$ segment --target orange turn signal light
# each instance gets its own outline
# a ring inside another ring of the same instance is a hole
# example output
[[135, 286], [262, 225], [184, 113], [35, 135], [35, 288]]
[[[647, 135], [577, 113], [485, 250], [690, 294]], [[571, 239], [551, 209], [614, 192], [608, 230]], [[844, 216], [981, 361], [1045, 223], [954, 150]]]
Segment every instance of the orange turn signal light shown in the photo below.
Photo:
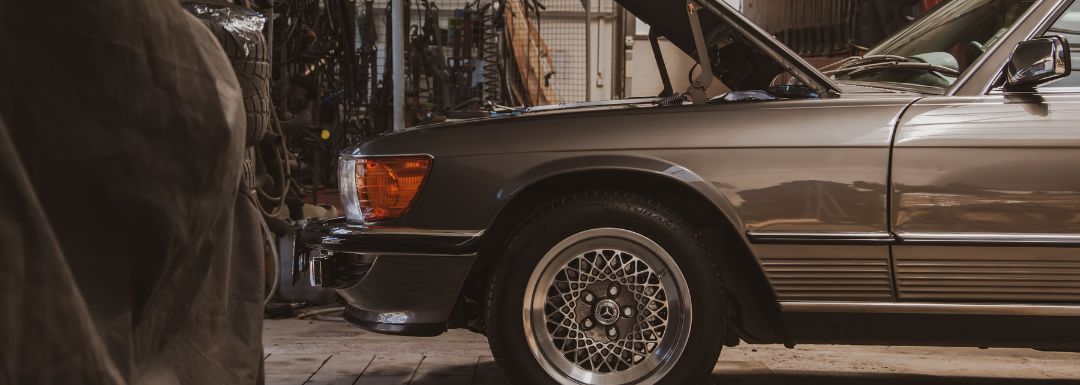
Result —
[[431, 167], [432, 159], [427, 156], [405, 156], [401, 157], [378, 157], [357, 159], [355, 170], [357, 196], [359, 205], [365, 221], [378, 221], [399, 218], [405, 215], [417, 197]]

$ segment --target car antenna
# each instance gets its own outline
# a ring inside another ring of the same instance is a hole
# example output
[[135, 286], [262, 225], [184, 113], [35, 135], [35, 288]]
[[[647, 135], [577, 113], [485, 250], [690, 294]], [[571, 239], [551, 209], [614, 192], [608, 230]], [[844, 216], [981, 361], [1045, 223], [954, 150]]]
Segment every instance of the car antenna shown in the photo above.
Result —
[[707, 91], [714, 78], [712, 71], [711, 57], [708, 52], [701, 26], [699, 12], [703, 7], [694, 0], [687, 0], [687, 12], [697, 52], [697, 58], [701, 68], [701, 72], [692, 82], [687, 92], [690, 96], [693, 104], [705, 104], [708, 102]]

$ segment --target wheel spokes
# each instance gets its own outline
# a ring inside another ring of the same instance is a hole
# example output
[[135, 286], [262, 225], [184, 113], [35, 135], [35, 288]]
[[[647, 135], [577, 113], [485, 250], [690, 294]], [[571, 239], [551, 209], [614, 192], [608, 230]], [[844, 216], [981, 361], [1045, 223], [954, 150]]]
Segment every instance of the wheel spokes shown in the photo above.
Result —
[[[668, 321], [668, 305], [666, 293], [658, 275], [646, 262], [627, 252], [607, 249], [586, 252], [571, 259], [553, 278], [548, 287], [545, 310], [549, 335], [556, 346], [566, 359], [583, 369], [599, 373], [613, 373], [630, 369], [654, 352], [665, 332]], [[616, 303], [618, 299], [626, 303]]]

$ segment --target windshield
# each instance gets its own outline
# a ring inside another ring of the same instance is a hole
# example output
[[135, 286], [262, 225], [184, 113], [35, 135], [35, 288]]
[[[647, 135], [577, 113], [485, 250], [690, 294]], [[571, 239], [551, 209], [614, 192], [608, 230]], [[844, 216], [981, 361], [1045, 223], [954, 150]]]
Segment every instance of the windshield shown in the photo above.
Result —
[[[942, 88], [947, 88], [997, 41], [1004, 37], [1007, 32], [1037, 0], [955, 0], [945, 2], [909, 27], [885, 41], [867, 53], [865, 59], [877, 58], [873, 62], [856, 60], [844, 65], [848, 70], [834, 71], [836, 80], [847, 80], [906, 84]], [[904, 65], [889, 65], [881, 61], [902, 63]]]

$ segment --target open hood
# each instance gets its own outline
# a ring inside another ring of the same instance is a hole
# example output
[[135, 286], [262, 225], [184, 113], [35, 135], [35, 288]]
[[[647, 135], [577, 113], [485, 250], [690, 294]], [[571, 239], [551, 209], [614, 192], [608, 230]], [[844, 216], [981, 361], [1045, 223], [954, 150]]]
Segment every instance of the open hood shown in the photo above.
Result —
[[[691, 0], [702, 8], [698, 12], [702, 33], [710, 52], [713, 74], [732, 90], [761, 90], [767, 88], [775, 77], [785, 72], [790, 72], [806, 85], [824, 97], [841, 93], [839, 87], [827, 77], [771, 36], [721, 0]], [[691, 26], [687, 0], [614, 0], [687, 54], [696, 58], [695, 36]]]

